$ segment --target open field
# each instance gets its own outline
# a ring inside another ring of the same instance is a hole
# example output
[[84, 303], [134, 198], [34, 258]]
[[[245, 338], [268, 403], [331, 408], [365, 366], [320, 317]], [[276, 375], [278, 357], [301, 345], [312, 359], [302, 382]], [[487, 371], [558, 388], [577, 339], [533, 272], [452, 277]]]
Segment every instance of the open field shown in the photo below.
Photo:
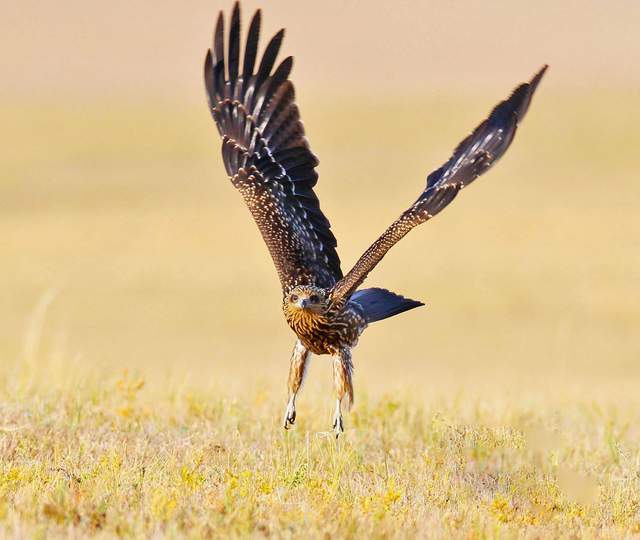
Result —
[[25, 1], [2, 4], [0, 119], [0, 538], [228, 538], [636, 538], [640, 536], [640, 163], [638, 1], [534, 2], [277, 2], [263, 5], [266, 32], [287, 26], [284, 54], [295, 54], [294, 80], [310, 142], [321, 160], [318, 193], [336, 234], [345, 270], [418, 193], [426, 177], [498, 100], [547, 61], [551, 67], [513, 146], [501, 162], [436, 219], [412, 233], [391, 252], [367, 282], [425, 301], [428, 306], [370, 327], [354, 352], [356, 401], [339, 442], [328, 434], [333, 403], [330, 363], [314, 358], [299, 405], [295, 430], [280, 428], [292, 335], [282, 319], [277, 278], [256, 227], [223, 173], [216, 131], [205, 109], [200, 66], [218, 4], [209, 0], [146, 2]]
[[281, 404], [272, 388], [222, 398], [220, 393], [195, 392], [172, 381], [163, 391], [145, 398], [139, 379], [129, 376], [82, 384], [72, 373], [62, 391], [36, 386], [46, 397], [24, 395], [21, 383], [12, 379], [12, 391], [3, 394], [0, 484], [0, 534], [9, 537], [47, 537], [88, 535], [138, 537], [362, 537], [497, 538], [584, 537], [620, 538], [639, 534], [638, 419], [640, 408], [637, 402], [555, 399], [528, 400], [491, 396], [475, 401], [458, 394], [419, 404], [404, 395], [360, 400], [349, 420], [349, 429], [337, 445], [331, 435], [316, 432], [325, 415], [317, 392], [306, 398], [297, 430], [284, 433], [276, 424]]
[[[542, 86], [520, 134], [505, 160], [436, 219], [413, 233], [394, 250], [368, 281], [425, 301], [429, 306], [371, 327], [356, 351], [356, 403], [338, 445], [323, 433], [329, 426], [332, 401], [329, 363], [316, 358], [299, 404], [296, 431], [285, 433], [279, 428], [292, 336], [280, 316], [278, 282], [255, 227], [223, 174], [213, 127], [203, 107], [156, 104], [3, 105], [3, 171], [0, 205], [2, 276], [0, 327], [0, 535], [8, 537], [103, 536], [201, 536], [348, 537], [622, 537], [640, 534], [640, 311], [637, 302], [640, 285], [640, 188], [637, 181], [639, 135], [631, 110], [639, 110], [638, 93], [621, 89], [570, 94]], [[507, 80], [503, 91], [408, 98], [402, 103], [309, 97], [301, 103], [313, 148], [321, 158], [319, 194], [338, 238], [345, 268], [416, 195], [427, 171], [441, 163], [460, 139], [516, 81]]]

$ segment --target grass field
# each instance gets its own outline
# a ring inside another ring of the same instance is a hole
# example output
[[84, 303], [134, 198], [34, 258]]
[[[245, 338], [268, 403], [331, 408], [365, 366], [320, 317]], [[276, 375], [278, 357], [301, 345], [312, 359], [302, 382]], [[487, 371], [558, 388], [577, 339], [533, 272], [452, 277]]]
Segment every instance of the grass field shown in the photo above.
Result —
[[[281, 318], [278, 282], [254, 224], [222, 172], [215, 130], [204, 108], [166, 103], [89, 102], [73, 106], [3, 104], [1, 207], [0, 402], [0, 537], [113, 536], [203, 537], [240, 536], [304, 537], [619, 538], [640, 534], [640, 308], [640, 188], [637, 181], [639, 134], [632, 113], [639, 105], [637, 91], [554, 92], [543, 87], [505, 160], [436, 219], [413, 233], [394, 250], [367, 281], [427, 302], [428, 306], [369, 328], [356, 352], [356, 402], [340, 442], [327, 435], [332, 405], [330, 367], [323, 357], [315, 359], [299, 403], [296, 430], [285, 433], [280, 426], [292, 335]], [[312, 146], [321, 158], [318, 192], [338, 238], [345, 269], [418, 193], [426, 173], [446, 159], [454, 146], [510, 87], [496, 93], [421, 96], [398, 103], [307, 97], [301, 105]]]

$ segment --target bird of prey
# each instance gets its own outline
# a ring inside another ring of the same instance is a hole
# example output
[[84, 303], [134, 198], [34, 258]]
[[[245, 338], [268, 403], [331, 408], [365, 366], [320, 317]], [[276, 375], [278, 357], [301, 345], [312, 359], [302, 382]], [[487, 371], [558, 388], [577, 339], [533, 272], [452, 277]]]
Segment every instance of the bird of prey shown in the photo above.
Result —
[[318, 179], [318, 160], [309, 147], [295, 100], [294, 87], [289, 78], [293, 62], [291, 55], [275, 65], [285, 31], [281, 30], [271, 38], [256, 68], [262, 11], [255, 13], [250, 23], [242, 59], [240, 9], [237, 2], [231, 14], [226, 50], [223, 12], [219, 13], [211, 47], [206, 54], [204, 74], [209, 107], [222, 139], [222, 159], [232, 184], [239, 191], [256, 222], [276, 267], [283, 293], [282, 308], [285, 319], [297, 337], [291, 359], [288, 381], [288, 398], [283, 421], [285, 430], [296, 421], [296, 397], [302, 383], [310, 353], [332, 356], [336, 398], [333, 427], [336, 437], [343, 431], [342, 407], [354, 403], [352, 350], [366, 326], [425, 304], [380, 288], [359, 288], [388, 251], [412, 229], [432, 218], [448, 205], [462, 189], [490, 168], [508, 149], [546, 68], [546, 64], [529, 82], [519, 85], [508, 98], [497, 105], [483, 122], [459, 144], [447, 162], [427, 176], [426, 186], [417, 198], [364, 253], [348, 273], [342, 273], [334, 236], [313, 189]]

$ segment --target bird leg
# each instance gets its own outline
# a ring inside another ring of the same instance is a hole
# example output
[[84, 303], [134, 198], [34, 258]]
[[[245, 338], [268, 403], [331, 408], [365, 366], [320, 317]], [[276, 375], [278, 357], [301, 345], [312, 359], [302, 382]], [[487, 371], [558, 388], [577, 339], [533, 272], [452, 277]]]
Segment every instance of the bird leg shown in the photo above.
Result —
[[342, 402], [346, 395], [348, 402], [348, 409], [353, 403], [354, 399], [352, 379], [353, 365], [351, 359], [351, 350], [345, 348], [333, 357], [334, 363], [334, 382], [336, 393], [336, 407], [334, 415], [333, 429], [337, 439], [344, 430], [341, 409]]
[[288, 381], [288, 391], [289, 399], [285, 411], [283, 424], [286, 430], [295, 423], [296, 416], [295, 401], [296, 396], [302, 385], [306, 372], [307, 362], [310, 353], [306, 347], [298, 340], [297, 340], [292, 353]]

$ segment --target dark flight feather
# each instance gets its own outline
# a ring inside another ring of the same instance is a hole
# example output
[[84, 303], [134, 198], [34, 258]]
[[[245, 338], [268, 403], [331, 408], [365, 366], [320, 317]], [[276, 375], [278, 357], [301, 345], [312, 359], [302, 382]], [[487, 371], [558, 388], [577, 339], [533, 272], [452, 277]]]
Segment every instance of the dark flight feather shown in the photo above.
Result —
[[249, 27], [240, 75], [240, 39], [241, 27], [240, 10], [237, 3], [232, 11], [227, 58], [224, 49], [224, 18], [222, 12], [217, 21], [212, 48], [206, 55], [204, 69], [205, 84], [211, 112], [223, 139], [222, 150], [223, 161], [234, 186], [240, 190], [260, 230], [274, 261], [284, 292], [297, 285], [312, 285], [330, 289], [342, 276], [335, 240], [329, 222], [320, 210], [319, 202], [313, 190], [318, 178], [315, 168], [319, 162], [309, 148], [296, 104], [294, 88], [289, 79], [294, 59], [288, 56], [274, 69], [284, 34], [282, 29], [269, 41], [256, 73], [257, 49], [261, 23], [260, 11], [256, 12]]
[[508, 99], [498, 104], [492, 111], [488, 118], [483, 122], [466, 138], [457, 146], [451, 158], [441, 167], [429, 175], [427, 179], [427, 189], [436, 185], [460, 181], [464, 185], [468, 185], [480, 175], [491, 167], [505, 152], [513, 140], [518, 124], [524, 117], [530, 103], [531, 98], [547, 68], [545, 65], [533, 78], [529, 83], [525, 83], [516, 88]]
[[216, 25], [214, 36], [214, 46], [213, 50], [214, 54], [214, 59], [213, 63], [214, 67], [213, 80], [214, 84], [218, 86], [218, 88], [224, 88], [225, 75], [224, 58], [224, 18], [222, 13], [220, 13]]
[[239, 5], [237, 2], [234, 6], [231, 19], [229, 43], [229, 80], [233, 88], [235, 84], [238, 76], [240, 48], [240, 18]]
[[261, 14], [260, 10], [257, 10], [252, 19], [249, 29], [245, 51], [243, 67], [243, 78], [245, 89], [250, 78], [253, 74], [256, 58], [260, 32], [261, 18]]
[[271, 72], [275, 63], [284, 35], [284, 29], [280, 29], [270, 40], [266, 48], [259, 66], [257, 74], [256, 86], [259, 87], [269, 75]]

